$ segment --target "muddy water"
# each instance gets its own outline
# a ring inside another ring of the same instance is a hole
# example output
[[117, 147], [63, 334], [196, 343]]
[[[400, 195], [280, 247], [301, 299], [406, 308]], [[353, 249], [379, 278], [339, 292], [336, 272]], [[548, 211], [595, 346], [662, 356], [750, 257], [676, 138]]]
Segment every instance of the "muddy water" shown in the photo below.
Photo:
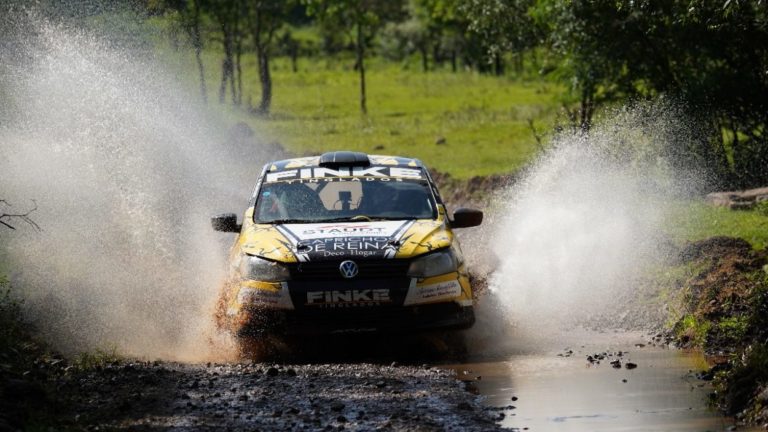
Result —
[[[642, 334], [614, 334], [580, 335], [575, 345], [545, 343], [541, 346], [524, 347], [500, 360], [487, 358], [478, 353], [468, 363], [451, 366], [470, 389], [484, 396], [484, 404], [499, 408], [501, 426], [520, 430], [543, 431], [721, 431], [733, 426], [733, 420], [719, 416], [707, 408], [707, 394], [711, 392], [710, 384], [696, 378], [694, 374], [707, 366], [702, 354], [648, 345]], [[597, 363], [588, 362], [586, 356], [604, 352], [615, 354]], [[623, 366], [618, 370], [609, 363], [618, 358]], [[626, 369], [626, 362], [637, 363], [637, 369]], [[621, 350], [622, 357], [614, 355]]]

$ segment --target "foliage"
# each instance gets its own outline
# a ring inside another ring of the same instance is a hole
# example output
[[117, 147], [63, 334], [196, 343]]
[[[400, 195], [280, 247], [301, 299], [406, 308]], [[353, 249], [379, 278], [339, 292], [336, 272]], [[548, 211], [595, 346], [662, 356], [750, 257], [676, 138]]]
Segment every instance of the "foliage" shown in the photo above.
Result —
[[[691, 143], [681, 143], [680, 153], [690, 162], [708, 168], [724, 183], [741, 186], [755, 185], [768, 181], [768, 138], [764, 133], [768, 118], [768, 83], [765, 72], [768, 68], [768, 10], [759, 2], [653, 1], [647, 0], [558, 2], [554, 0], [538, 0], [529, 12], [549, 36], [547, 44], [561, 56], [560, 73], [572, 80], [572, 88], [580, 100], [579, 126], [588, 128], [596, 107], [614, 101], [665, 94], [685, 104], [689, 114], [706, 132], [705, 139]], [[502, 24], [502, 18], [495, 18], [486, 27]], [[491, 4], [497, 0], [481, 0]]]
[[706, 340], [708, 333], [711, 328], [711, 322], [697, 318], [694, 314], [687, 314], [679, 321], [678, 321], [673, 330], [676, 335], [687, 343], [689, 342], [696, 346], [703, 346]]
[[485, 42], [491, 56], [495, 57], [504, 52], [522, 52], [534, 48], [543, 37], [542, 26], [535, 22], [532, 14], [528, 12], [535, 6], [535, 0], [472, 0], [463, 3], [459, 10], [470, 19], [468, 28], [479, 34], [481, 39]]
[[[726, 373], [719, 374], [716, 378], [715, 386], [720, 390], [718, 394], [727, 413], [732, 415], [738, 413], [746, 407], [754, 400], [757, 390], [765, 387], [768, 383], [768, 347], [764, 344], [756, 344], [748, 348], [741, 356], [732, 369]], [[746, 410], [749, 415], [750, 410]]]
[[363, 30], [364, 43], [369, 45], [377, 30], [381, 28], [386, 22], [397, 22], [404, 18], [404, 4], [400, 1], [381, 2], [373, 0], [304, 0], [309, 15], [318, 17], [321, 25], [334, 32], [340, 32], [348, 35], [350, 40], [357, 40], [355, 32], [357, 26], [361, 26]]

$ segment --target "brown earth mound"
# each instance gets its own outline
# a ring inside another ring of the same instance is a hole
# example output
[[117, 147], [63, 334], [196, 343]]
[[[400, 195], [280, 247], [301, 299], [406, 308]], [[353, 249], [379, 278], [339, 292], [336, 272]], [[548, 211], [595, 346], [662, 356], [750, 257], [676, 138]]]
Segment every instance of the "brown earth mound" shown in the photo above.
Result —
[[680, 252], [680, 261], [691, 269], [692, 275], [683, 285], [685, 313], [676, 324], [674, 330], [679, 345], [701, 348], [723, 360], [704, 375], [714, 380], [716, 392], [712, 400], [728, 414], [735, 416], [738, 421], [748, 424], [761, 424], [768, 421], [768, 375], [768, 252], [753, 250], [749, 243], [741, 239], [725, 237], [714, 237], [689, 244]]
[[502, 190], [517, 182], [518, 176], [514, 174], [504, 174], [485, 176], [476, 176], [466, 180], [454, 179], [450, 174], [432, 170], [431, 169], [430, 174], [440, 190], [443, 199], [450, 208], [467, 207], [481, 207], [488, 202], [494, 192]]
[[689, 307], [695, 316], [712, 319], [743, 313], [748, 310], [751, 298], [761, 286], [761, 282], [753, 273], [761, 271], [767, 260], [766, 253], [753, 250], [751, 245], [743, 239], [721, 236], [690, 243], [680, 252], [681, 263], [696, 263], [704, 268], [687, 283], [690, 288]]

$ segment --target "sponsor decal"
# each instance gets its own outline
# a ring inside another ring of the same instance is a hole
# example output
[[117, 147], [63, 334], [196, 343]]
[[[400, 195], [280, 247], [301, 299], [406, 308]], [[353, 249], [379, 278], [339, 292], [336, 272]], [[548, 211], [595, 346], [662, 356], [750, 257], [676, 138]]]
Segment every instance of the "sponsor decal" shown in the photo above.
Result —
[[341, 167], [334, 169], [323, 167], [318, 167], [295, 169], [291, 169], [267, 173], [264, 181], [268, 183], [283, 181], [290, 181], [294, 180], [303, 181], [311, 181], [315, 182], [321, 179], [328, 180], [334, 179], [338, 180], [346, 178], [353, 179], [358, 179], [350, 181], [360, 181], [364, 179], [367, 181], [382, 180], [381, 181], [401, 179], [403, 178], [412, 179], [425, 179], [424, 175], [421, 169], [417, 168], [409, 168], [386, 166], [373, 166], [369, 167]]
[[361, 236], [387, 238], [396, 233], [403, 225], [403, 221], [379, 221], [377, 222], [343, 223], [338, 223], [330, 224], [326, 223], [312, 224], [291, 224], [281, 225], [295, 238], [299, 240], [305, 240], [344, 237]]
[[409, 289], [404, 304], [405, 305], [424, 303], [435, 301], [451, 299], [461, 295], [461, 286], [458, 280], [445, 281], [423, 286], [416, 286], [414, 282]]
[[338, 290], [308, 291], [306, 304], [310, 306], [331, 307], [376, 306], [383, 303], [387, 303], [391, 302], [390, 293], [388, 289], [362, 289], [358, 290]]
[[389, 248], [393, 247], [388, 237], [338, 237], [340, 238], [318, 239], [299, 242], [296, 248], [298, 252], [325, 257], [340, 257], [347, 256], [365, 257], [377, 255]]
[[407, 229], [412, 225], [414, 221], [379, 221], [381, 222], [324, 224], [287, 224], [276, 227], [291, 241], [299, 261], [307, 261], [313, 259], [360, 258], [393, 258], [401, 244], [398, 240]]

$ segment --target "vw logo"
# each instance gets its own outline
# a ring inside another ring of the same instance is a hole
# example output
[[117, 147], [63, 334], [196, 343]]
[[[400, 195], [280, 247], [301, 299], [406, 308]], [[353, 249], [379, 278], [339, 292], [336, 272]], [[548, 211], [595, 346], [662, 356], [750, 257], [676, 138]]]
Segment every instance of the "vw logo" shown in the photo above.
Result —
[[339, 267], [339, 270], [343, 278], [349, 279], [353, 278], [357, 275], [359, 270], [357, 264], [353, 261], [348, 260], [342, 262]]

